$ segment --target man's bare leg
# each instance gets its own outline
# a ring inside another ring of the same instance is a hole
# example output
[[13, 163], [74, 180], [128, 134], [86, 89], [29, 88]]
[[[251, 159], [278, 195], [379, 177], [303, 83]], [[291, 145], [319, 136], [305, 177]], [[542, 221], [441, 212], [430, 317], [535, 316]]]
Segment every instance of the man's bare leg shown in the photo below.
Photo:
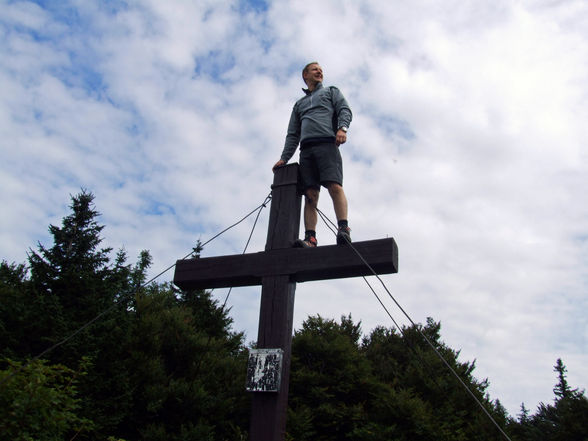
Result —
[[336, 183], [330, 183], [327, 188], [332, 199], [335, 213], [338, 221], [347, 220], [348, 212], [348, 204], [347, 199], [342, 186]]
[[304, 222], [306, 231], [316, 231], [317, 219], [317, 207], [320, 191], [319, 193], [319, 189], [309, 188], [306, 192], [305, 198], [304, 213]]
[[338, 223], [337, 244], [343, 245], [351, 243], [350, 229], [349, 229], [347, 216], [348, 214], [348, 203], [342, 186], [336, 183], [332, 183], [327, 186], [333, 202], [333, 204]]
[[311, 189], [307, 189], [305, 196], [304, 215], [305, 232], [304, 239], [299, 239], [295, 242], [295, 246], [304, 247], [308, 248], [317, 246], [316, 233], [316, 228], [318, 216], [317, 211], [317, 206], [319, 194], [319, 189]]

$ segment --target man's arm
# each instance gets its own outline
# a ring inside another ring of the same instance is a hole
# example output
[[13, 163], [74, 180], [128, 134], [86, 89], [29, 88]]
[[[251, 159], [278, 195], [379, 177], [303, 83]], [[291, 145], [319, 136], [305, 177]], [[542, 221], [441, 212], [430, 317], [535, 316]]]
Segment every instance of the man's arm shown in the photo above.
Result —
[[278, 167], [286, 164], [293, 155], [299, 143], [301, 134], [301, 123], [298, 114], [296, 110], [296, 106], [294, 106], [291, 115], [289, 123], [284, 147], [279, 161], [273, 166], [272, 170], [274, 170]]
[[349, 105], [343, 95], [337, 87], [331, 85], [330, 89], [331, 93], [331, 100], [334, 110], [335, 115], [337, 115], [337, 123], [336, 127], [338, 128], [335, 135], [335, 141], [337, 146], [345, 143], [347, 139], [347, 129], [349, 128], [352, 118], [352, 113]]
[[346, 127], [344, 128], [349, 128], [352, 120], [352, 113], [349, 105], [347, 101], [343, 95], [337, 87], [331, 86], [331, 97], [335, 113], [336, 113], [338, 120], [337, 128]]

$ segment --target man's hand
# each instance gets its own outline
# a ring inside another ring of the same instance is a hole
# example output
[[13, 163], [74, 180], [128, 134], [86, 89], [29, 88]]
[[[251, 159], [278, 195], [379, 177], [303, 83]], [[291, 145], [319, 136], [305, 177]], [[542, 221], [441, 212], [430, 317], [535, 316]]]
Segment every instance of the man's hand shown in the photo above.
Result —
[[344, 131], [340, 129], [339, 129], [336, 134], [336, 145], [338, 146], [345, 143], [347, 138], [347, 133]]
[[272, 168], [272, 171], [276, 172], [275, 171], [277, 168], [286, 164], [286, 162], [280, 159]]

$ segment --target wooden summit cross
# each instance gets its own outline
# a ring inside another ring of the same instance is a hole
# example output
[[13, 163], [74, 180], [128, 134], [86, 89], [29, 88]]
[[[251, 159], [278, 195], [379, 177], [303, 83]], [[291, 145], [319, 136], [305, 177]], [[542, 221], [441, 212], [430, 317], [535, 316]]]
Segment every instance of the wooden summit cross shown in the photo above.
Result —
[[[253, 392], [252, 397], [252, 410], [250, 428], [250, 441], [284, 441], [286, 419], [295, 290], [296, 282], [321, 280], [372, 275], [372, 271], [350, 246], [341, 245], [323, 246], [315, 248], [292, 248], [292, 244], [298, 238], [301, 208], [301, 196], [298, 190], [298, 164], [293, 163], [279, 168], [275, 171], [267, 239], [265, 251], [256, 253], [185, 260], [177, 261], [173, 283], [185, 290], [258, 285], [262, 286], [257, 348], [281, 349], [282, 358], [279, 385], [275, 392]], [[378, 274], [398, 272], [398, 250], [393, 238], [352, 243], [353, 247]]]

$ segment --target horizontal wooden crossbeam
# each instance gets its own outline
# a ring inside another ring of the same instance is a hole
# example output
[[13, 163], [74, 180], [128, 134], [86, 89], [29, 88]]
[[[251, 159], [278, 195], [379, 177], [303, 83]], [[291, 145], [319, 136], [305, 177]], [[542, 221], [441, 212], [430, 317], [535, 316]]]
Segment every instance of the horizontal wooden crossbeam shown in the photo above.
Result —
[[174, 283], [183, 290], [260, 285], [263, 277], [289, 274], [291, 282], [301, 282], [372, 275], [373, 273], [359, 255], [364, 259], [377, 274], [398, 273], [398, 248], [393, 238], [352, 243], [356, 251], [349, 246], [343, 245], [322, 246], [315, 248], [285, 248], [247, 254], [178, 260], [175, 268]]

